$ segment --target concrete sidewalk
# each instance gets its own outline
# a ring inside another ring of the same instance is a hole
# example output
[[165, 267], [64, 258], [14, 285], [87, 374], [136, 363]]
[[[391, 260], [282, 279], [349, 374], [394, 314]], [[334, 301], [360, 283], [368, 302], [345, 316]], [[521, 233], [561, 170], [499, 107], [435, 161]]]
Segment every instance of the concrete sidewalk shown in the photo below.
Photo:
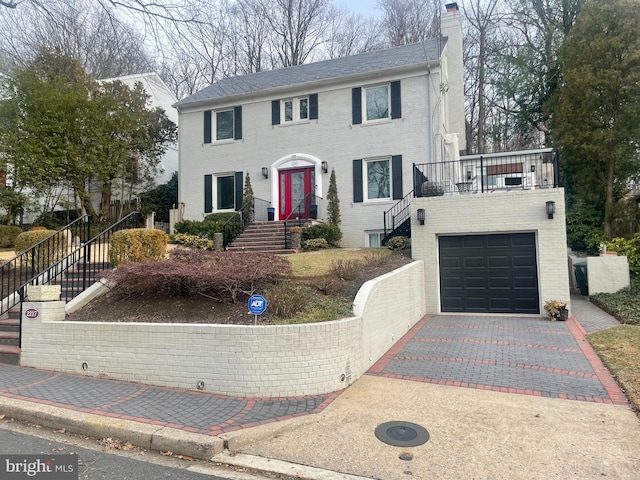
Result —
[[[437, 316], [423, 319], [362, 378], [344, 391], [321, 396], [269, 399], [244, 399], [16, 367], [0, 364], [0, 414], [96, 437], [112, 436], [143, 446], [246, 467], [280, 472], [294, 477], [314, 479], [363, 478], [519, 479], [576, 478], [640, 478], [640, 424], [622, 394], [585, 339], [585, 333], [618, 324], [582, 297], [573, 297], [572, 307], [575, 317], [566, 322], [549, 322], [543, 319], [476, 316]], [[409, 448], [392, 447], [374, 437], [376, 426], [394, 420], [416, 423], [427, 429], [432, 436], [426, 444]]]

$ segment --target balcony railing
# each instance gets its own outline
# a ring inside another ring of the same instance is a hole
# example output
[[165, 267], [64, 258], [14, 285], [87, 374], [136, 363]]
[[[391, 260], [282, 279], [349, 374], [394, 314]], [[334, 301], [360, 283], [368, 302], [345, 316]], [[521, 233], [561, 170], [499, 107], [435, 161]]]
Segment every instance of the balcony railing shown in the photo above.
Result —
[[505, 191], [517, 189], [551, 188], [559, 186], [558, 155], [551, 148], [514, 152], [464, 156], [455, 161], [413, 165], [414, 182], [414, 197], [434, 196], [448, 194], [489, 193], [496, 191]]

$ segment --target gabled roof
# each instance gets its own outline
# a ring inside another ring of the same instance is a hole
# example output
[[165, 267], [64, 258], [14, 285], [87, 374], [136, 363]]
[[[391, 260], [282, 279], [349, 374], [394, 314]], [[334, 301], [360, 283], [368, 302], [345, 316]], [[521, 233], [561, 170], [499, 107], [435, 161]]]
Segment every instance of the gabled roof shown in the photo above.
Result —
[[274, 89], [354, 76], [378, 71], [382, 71], [414, 65], [424, 64], [438, 60], [446, 43], [446, 37], [437, 39], [406, 45], [313, 63], [233, 77], [225, 78], [177, 102], [174, 106], [181, 107], [231, 96], [253, 93]]

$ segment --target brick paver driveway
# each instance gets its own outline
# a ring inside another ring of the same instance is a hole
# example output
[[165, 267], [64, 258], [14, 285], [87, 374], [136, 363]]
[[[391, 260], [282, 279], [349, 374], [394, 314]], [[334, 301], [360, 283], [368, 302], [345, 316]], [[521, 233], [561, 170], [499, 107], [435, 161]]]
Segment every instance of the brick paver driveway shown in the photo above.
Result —
[[551, 322], [543, 318], [523, 317], [452, 315], [438, 315], [423, 319], [370, 370], [368, 374], [434, 383], [548, 397], [607, 403], [624, 404], [626, 399], [586, 340], [583, 329], [573, 316], [568, 322]]

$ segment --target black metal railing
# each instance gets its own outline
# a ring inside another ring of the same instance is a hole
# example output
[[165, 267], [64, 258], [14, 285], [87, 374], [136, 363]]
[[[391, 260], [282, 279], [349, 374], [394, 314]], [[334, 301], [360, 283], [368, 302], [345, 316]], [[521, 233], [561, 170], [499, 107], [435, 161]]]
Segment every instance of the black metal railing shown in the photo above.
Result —
[[245, 230], [250, 223], [266, 221], [274, 218], [269, 218], [271, 207], [271, 202], [258, 198], [254, 197], [245, 202], [242, 206], [232, 217], [227, 220], [223, 226], [223, 245], [226, 246]]
[[290, 234], [289, 230], [291, 227], [304, 225], [309, 219], [314, 220], [322, 219], [322, 204], [323, 198], [309, 192], [292, 210], [288, 216], [284, 220], [284, 248], [290, 248]]
[[540, 149], [527, 151], [493, 154], [462, 156], [460, 160], [425, 164], [413, 164], [414, 180], [414, 196], [418, 197], [435, 196], [447, 194], [485, 193], [496, 191], [518, 189], [550, 188], [559, 187], [558, 154], [551, 149]]
[[0, 316], [21, 302], [24, 296], [24, 287], [50, 267], [66, 256], [79, 245], [87, 241], [91, 236], [91, 224], [89, 215], [84, 215], [50, 235], [28, 249], [20, 253], [0, 266]]
[[[384, 231], [384, 237], [385, 239], [395, 230], [406, 222], [410, 218], [411, 210], [411, 198], [413, 195], [413, 191], [407, 194], [390, 209], [383, 213]], [[383, 239], [383, 244], [385, 243]]]

